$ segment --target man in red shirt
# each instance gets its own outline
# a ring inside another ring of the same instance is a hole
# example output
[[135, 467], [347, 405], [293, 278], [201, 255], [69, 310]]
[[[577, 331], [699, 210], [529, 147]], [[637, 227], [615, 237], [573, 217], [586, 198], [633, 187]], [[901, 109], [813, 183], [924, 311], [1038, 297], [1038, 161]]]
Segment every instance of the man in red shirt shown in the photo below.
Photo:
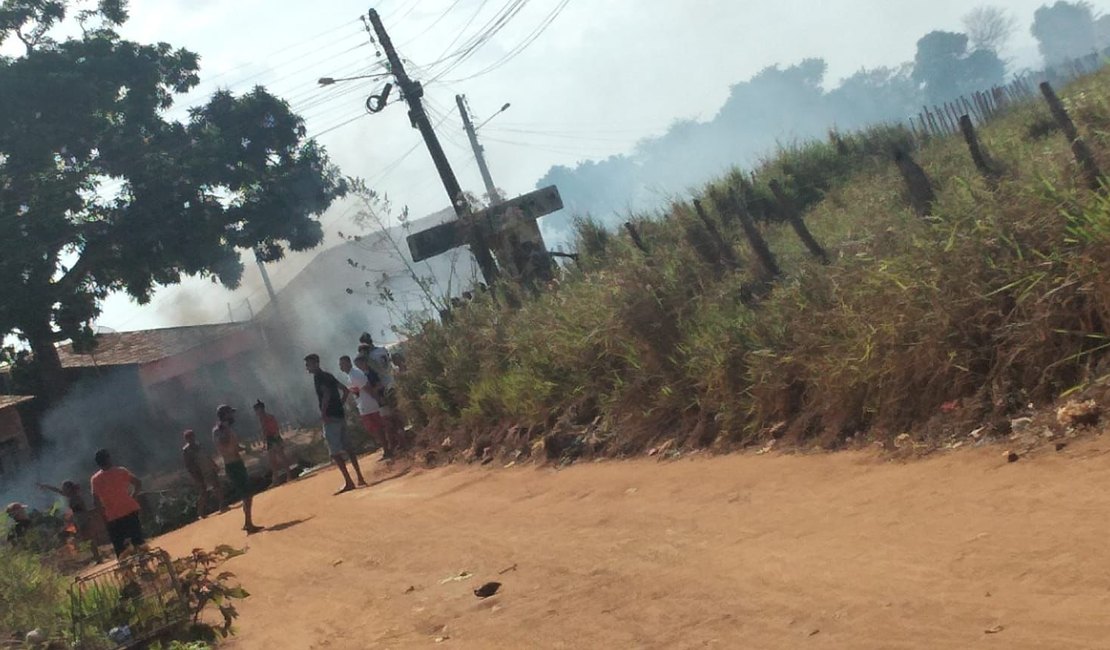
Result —
[[120, 557], [130, 543], [134, 550], [144, 547], [146, 543], [139, 516], [141, 508], [134, 496], [141, 490], [141, 481], [126, 468], [113, 466], [109, 451], [100, 448], [95, 455], [95, 462], [101, 468], [91, 478], [91, 491], [94, 501], [102, 511], [107, 524], [108, 534], [117, 557]]
[[267, 412], [265, 405], [261, 400], [257, 400], [253, 407], [255, 413], [259, 420], [271, 468], [272, 480], [273, 485], [278, 485], [291, 479], [289, 467], [290, 463], [284, 449], [284, 445], [280, 430], [280, 426], [276, 418]]

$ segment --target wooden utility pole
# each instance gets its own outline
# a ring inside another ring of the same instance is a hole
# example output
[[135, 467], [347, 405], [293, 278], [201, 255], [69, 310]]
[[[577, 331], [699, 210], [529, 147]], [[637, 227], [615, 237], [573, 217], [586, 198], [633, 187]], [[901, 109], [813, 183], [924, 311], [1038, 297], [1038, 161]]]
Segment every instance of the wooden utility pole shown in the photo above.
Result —
[[484, 156], [484, 148], [478, 143], [477, 135], [466, 106], [464, 95], [456, 95], [456, 100], [463, 124], [478, 165], [491, 205], [496, 205], [501, 202]]
[[[277, 296], [268, 273], [261, 256], [260, 251], [256, 248], [253, 250], [256, 262], [258, 267], [271, 303], [276, 311], [278, 308]], [[253, 313], [252, 318], [253, 321]]]
[[481, 270], [486, 284], [493, 287], [498, 277], [498, 271], [489, 247], [483, 225], [469, 218], [469, 209], [463, 198], [462, 191], [425, 111], [421, 101], [423, 89], [421, 84], [409, 78], [403, 63], [382, 23], [380, 16], [375, 9], [369, 9], [368, 17], [383, 51], [386, 55], [390, 65], [390, 70], [394, 76], [405, 100], [409, 107], [409, 115], [412, 125], [420, 131], [450, 199], [452, 206], [460, 220], [465, 220], [468, 227], [471, 250]]

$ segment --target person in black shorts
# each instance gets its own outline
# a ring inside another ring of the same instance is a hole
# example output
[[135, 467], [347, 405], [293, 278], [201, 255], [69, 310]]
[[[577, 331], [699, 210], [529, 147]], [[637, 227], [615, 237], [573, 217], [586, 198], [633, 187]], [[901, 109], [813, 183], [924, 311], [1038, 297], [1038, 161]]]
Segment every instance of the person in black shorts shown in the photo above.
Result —
[[182, 448], [182, 458], [186, 469], [193, 481], [198, 493], [196, 506], [198, 517], [205, 518], [208, 514], [208, 492], [210, 487], [216, 498], [218, 509], [222, 513], [228, 510], [225, 504], [222, 485], [219, 479], [217, 466], [208, 453], [200, 446], [192, 429], [187, 429], [183, 433], [185, 444]]
[[234, 489], [241, 495], [243, 505], [244, 519], [243, 530], [250, 534], [260, 531], [261, 527], [254, 525], [252, 517], [252, 508], [253, 496], [246, 467], [240, 454], [246, 449], [240, 443], [233, 429], [235, 409], [228, 405], [220, 405], [217, 409], [218, 422], [213, 428], [213, 437], [215, 445], [224, 463], [225, 472]]
[[107, 524], [108, 534], [117, 557], [123, 556], [129, 544], [135, 549], [145, 548], [146, 542], [141, 523], [140, 516], [141, 507], [135, 497], [141, 489], [141, 481], [126, 468], [114, 466], [109, 451], [101, 448], [95, 455], [95, 462], [101, 468], [91, 477], [91, 491], [94, 501], [102, 511]]

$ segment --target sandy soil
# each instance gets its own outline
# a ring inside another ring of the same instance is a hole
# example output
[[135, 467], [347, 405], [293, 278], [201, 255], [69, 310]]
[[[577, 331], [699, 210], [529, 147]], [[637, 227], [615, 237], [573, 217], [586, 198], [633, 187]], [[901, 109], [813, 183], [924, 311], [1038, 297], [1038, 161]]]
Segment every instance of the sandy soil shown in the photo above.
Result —
[[[901, 465], [860, 453], [808, 456], [731, 456], [709, 459], [593, 463], [562, 469], [456, 467], [411, 473], [344, 496], [331, 496], [339, 481], [331, 469], [257, 497], [257, 520], [273, 529], [246, 539], [238, 510], [194, 525], [157, 540], [173, 554], [226, 542], [249, 545], [249, 553], [228, 563], [253, 595], [243, 603], [236, 648], [346, 649], [432, 647], [479, 648], [1110, 648], [1110, 443], [1096, 439], [1006, 464], [998, 447], [965, 451]], [[490, 579], [504, 583], [500, 594], [480, 601], [470, 591]], [[366, 459], [379, 480], [390, 476], [385, 467]], [[444, 581], [463, 570], [474, 574], [468, 580]]]

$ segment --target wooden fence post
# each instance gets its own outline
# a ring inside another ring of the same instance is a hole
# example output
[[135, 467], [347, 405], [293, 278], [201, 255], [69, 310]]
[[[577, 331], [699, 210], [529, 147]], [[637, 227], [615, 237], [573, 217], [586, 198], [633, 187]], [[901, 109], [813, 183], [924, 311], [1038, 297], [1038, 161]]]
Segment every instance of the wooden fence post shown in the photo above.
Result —
[[764, 270], [772, 279], [781, 276], [781, 271], [773, 254], [762, 235], [757, 228], [753, 220], [745, 207], [736, 190], [732, 188], [729, 192], [729, 201], [738, 219], [752, 249]]
[[830, 261], [827, 253], [808, 229], [805, 223], [801, 212], [791, 199], [785, 192], [777, 179], [772, 179], [769, 184], [782, 213], [789, 222], [797, 235], [812, 255], [825, 265], [829, 265]]
[[1099, 191], [1102, 187], [1102, 173], [1092, 153], [1085, 142], [1081, 137], [1076, 126], [1048, 81], [1040, 83], [1040, 88], [1054, 118], [1069, 140], [1073, 154], [1085, 177], [1088, 185], [1092, 190]]
[[905, 182], [909, 193], [911, 206], [919, 216], [924, 217], [929, 215], [936, 200], [936, 196], [930, 180], [922, 168], [912, 158], [909, 154], [898, 147], [894, 152], [894, 159]]
[[1000, 174], [996, 168], [988, 161], [987, 157], [983, 151], [970, 116], [966, 114], [960, 117], [960, 127], [974, 163], [977, 168], [984, 177], [992, 183], [998, 180]]
[[705, 211], [700, 200], [694, 198], [693, 203], [697, 215], [705, 226], [711, 237], [714, 241], [719, 251], [720, 258], [724, 260], [728, 265], [734, 269], [739, 268], [740, 264], [736, 253], [732, 247], [723, 237], [715, 222], [709, 216]]
[[636, 247], [640, 249], [645, 256], [650, 256], [649, 250], [643, 241], [638, 231], [632, 222], [625, 222], [624, 226]]

